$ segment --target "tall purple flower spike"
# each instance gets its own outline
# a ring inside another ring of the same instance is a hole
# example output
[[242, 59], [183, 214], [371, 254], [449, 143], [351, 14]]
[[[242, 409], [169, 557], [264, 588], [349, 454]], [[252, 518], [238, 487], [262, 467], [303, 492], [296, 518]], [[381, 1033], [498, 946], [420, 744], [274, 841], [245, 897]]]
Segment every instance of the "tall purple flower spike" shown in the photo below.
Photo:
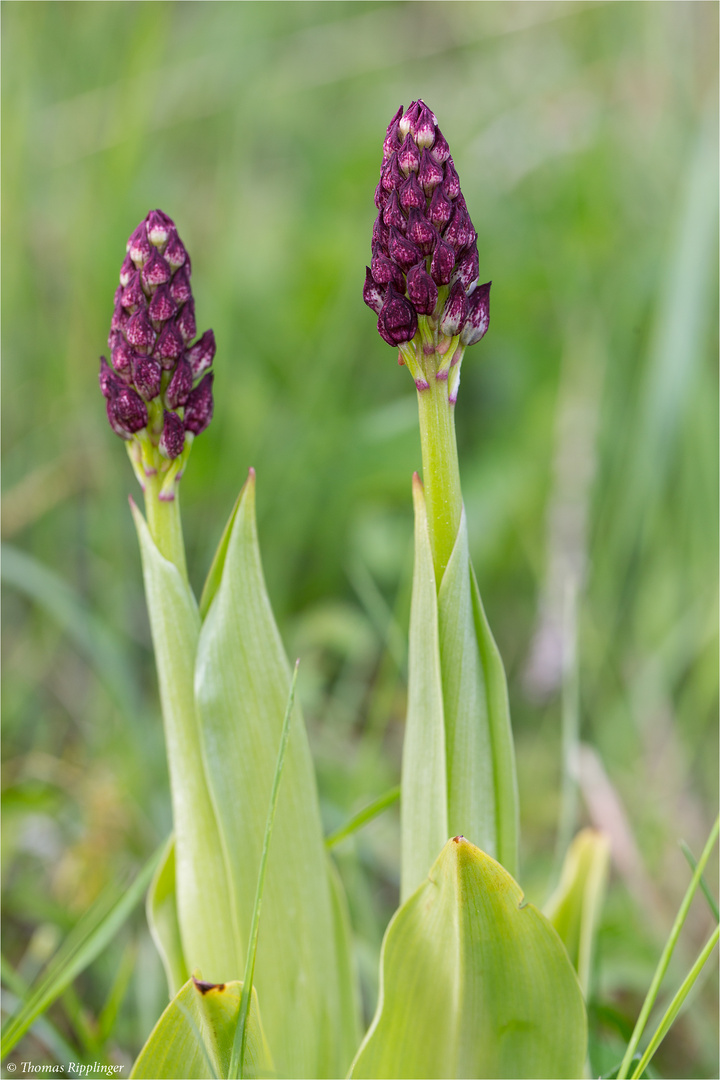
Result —
[[122, 264], [108, 342], [111, 364], [102, 357], [99, 379], [111, 428], [129, 444], [130, 456], [142, 483], [143, 476], [167, 471], [169, 481], [179, 472], [181, 455], [186, 454], [192, 441], [207, 425], [212, 415], [212, 376], [206, 376], [215, 356], [215, 337], [210, 329], [197, 340], [194, 304], [190, 280], [192, 264], [171, 217], [155, 209], [134, 230], [127, 243], [127, 254]]
[[428, 373], [421, 357], [433, 353], [441, 362], [435, 378], [447, 378], [450, 367], [458, 367], [465, 347], [479, 341], [488, 328], [490, 282], [480, 286], [477, 235], [468, 212], [450, 150], [431, 110], [419, 99], [404, 112], [401, 106], [389, 124], [383, 146], [383, 160], [374, 199], [378, 212], [373, 229], [371, 266], [367, 267], [362, 299], [378, 315], [377, 330], [387, 343], [400, 348], [401, 360], [411, 367], [419, 389], [427, 384]]

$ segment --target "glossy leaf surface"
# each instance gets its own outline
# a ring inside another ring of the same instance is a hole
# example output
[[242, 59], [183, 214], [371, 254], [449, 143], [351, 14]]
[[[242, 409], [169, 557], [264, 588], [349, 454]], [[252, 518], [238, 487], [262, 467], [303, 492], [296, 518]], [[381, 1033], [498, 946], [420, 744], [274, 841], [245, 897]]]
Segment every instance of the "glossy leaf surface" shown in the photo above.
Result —
[[562, 944], [548, 920], [532, 904], [523, 904], [522, 890], [501, 865], [460, 836], [446, 843], [426, 882], [398, 910], [386, 932], [381, 959], [381, 992], [376, 1016], [353, 1065], [351, 1077], [358, 1078], [575, 1078], [583, 1075], [587, 1038], [585, 1010], [579, 983]]

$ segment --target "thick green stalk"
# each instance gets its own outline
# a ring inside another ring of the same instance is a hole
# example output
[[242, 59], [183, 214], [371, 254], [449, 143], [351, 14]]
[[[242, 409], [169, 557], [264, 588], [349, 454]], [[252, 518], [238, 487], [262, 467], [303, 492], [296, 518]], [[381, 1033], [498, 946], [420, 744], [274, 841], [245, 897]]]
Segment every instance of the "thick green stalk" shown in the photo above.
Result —
[[438, 380], [430, 372], [429, 385], [424, 389], [418, 389], [418, 399], [425, 499], [436, 580], [438, 590], [455, 544], [462, 514], [462, 499], [454, 418], [454, 406], [448, 402], [448, 378]]
[[159, 495], [164, 476], [159, 473], [145, 478], [145, 502], [146, 518], [151, 535], [160, 553], [177, 567], [183, 578], [187, 583], [187, 572], [179, 503], [179, 492], [176, 484], [174, 498], [170, 501], [160, 500]]

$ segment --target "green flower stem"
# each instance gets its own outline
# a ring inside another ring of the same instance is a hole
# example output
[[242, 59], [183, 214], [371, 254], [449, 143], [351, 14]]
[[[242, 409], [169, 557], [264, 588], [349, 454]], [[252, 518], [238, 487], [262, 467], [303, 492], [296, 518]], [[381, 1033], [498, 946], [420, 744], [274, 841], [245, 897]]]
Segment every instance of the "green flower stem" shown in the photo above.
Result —
[[156, 475], [147, 476], [145, 480], [145, 503], [146, 517], [150, 533], [160, 553], [177, 567], [186, 583], [188, 579], [180, 513], [178, 485], [175, 485], [174, 498], [170, 501], [160, 500], [159, 495], [165, 477], [158, 472]]
[[428, 389], [418, 389], [418, 399], [425, 497], [428, 519], [428, 525], [438, 591], [457, 538], [462, 512], [462, 499], [454, 418], [454, 406], [448, 402], [448, 378], [438, 380], [429, 371]]

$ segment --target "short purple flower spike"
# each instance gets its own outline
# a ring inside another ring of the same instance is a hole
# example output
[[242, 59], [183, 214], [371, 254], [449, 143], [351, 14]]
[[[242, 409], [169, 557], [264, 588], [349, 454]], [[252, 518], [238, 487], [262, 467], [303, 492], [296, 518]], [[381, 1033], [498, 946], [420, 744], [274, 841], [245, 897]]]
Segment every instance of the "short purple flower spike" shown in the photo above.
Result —
[[99, 380], [107, 405], [108, 419], [113, 430], [129, 444], [132, 462], [140, 479], [160, 473], [167, 477], [160, 498], [173, 499], [173, 481], [189, 451], [192, 438], [206, 428], [212, 415], [212, 374], [207, 374], [215, 355], [215, 337], [210, 329], [197, 340], [194, 301], [191, 286], [191, 262], [172, 219], [161, 210], [152, 210], [131, 234], [120, 273], [120, 285], [116, 292], [109, 342], [110, 363], [102, 357]]
[[410, 367], [418, 387], [428, 386], [428, 378], [447, 379], [452, 367], [456, 384], [464, 348], [480, 340], [487, 329], [489, 318], [489, 286], [479, 285], [479, 262], [477, 240], [450, 151], [433, 113], [422, 100], [414, 101], [404, 113], [401, 106], [389, 124], [383, 145], [383, 159], [374, 199], [378, 212], [373, 229], [372, 256], [363, 287], [363, 300], [378, 316], [378, 331], [386, 342], [400, 349], [402, 361]]

